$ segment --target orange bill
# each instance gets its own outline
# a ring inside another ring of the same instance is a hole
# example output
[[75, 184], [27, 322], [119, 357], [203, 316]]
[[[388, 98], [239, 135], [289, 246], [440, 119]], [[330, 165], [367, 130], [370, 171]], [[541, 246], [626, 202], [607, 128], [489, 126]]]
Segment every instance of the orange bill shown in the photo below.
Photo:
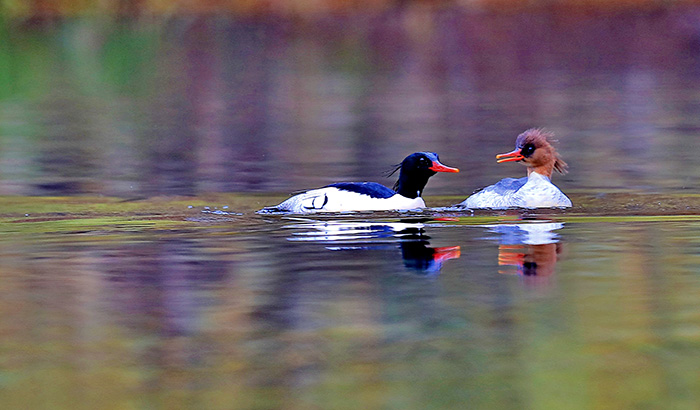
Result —
[[524, 245], [517, 244], [515, 245], [499, 245], [499, 250], [498, 259], [499, 265], [513, 265], [518, 266], [523, 264], [526, 255], [522, 252], [526, 249]]
[[443, 262], [450, 259], [455, 259], [461, 257], [461, 250], [460, 246], [451, 246], [447, 247], [442, 247], [434, 248], [435, 253], [433, 258], [438, 262]]
[[521, 149], [517, 149], [510, 152], [496, 155], [496, 158], [498, 163], [519, 161], [524, 159], [524, 157], [521, 153]]
[[443, 172], [458, 173], [460, 169], [446, 166], [437, 161], [432, 161], [432, 165], [429, 169], [436, 172]]

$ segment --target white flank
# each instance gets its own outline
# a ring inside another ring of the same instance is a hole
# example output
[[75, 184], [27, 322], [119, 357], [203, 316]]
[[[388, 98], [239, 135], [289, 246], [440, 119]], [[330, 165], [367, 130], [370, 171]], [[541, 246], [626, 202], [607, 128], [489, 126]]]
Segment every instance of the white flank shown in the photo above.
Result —
[[283, 211], [298, 213], [331, 212], [360, 211], [402, 210], [411, 209], [424, 208], [425, 204], [422, 198], [407, 198], [397, 194], [389, 198], [374, 198], [367, 195], [349, 191], [342, 190], [334, 187], [329, 187], [311, 190], [294, 196], [286, 200], [280, 204], [271, 208]]

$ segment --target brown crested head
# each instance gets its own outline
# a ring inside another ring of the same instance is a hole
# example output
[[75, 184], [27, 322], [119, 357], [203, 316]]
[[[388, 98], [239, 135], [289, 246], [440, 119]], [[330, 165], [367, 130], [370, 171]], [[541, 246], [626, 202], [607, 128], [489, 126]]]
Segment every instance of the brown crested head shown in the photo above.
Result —
[[532, 171], [537, 173], [551, 178], [553, 170], [565, 175], [567, 171], [568, 166], [559, 156], [552, 144], [553, 140], [553, 134], [540, 129], [533, 128], [521, 133], [516, 139], [516, 149], [508, 153], [496, 155], [498, 162], [510, 162], [515, 161], [524, 163], [528, 168], [528, 176]]

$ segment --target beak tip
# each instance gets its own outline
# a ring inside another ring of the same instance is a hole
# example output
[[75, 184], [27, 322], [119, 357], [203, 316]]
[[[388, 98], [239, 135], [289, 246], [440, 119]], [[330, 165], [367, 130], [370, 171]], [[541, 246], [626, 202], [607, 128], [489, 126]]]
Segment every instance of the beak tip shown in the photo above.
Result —
[[518, 149], [515, 150], [507, 153], [505, 153], [496, 155], [497, 163], [508, 162], [514, 162], [519, 161], [524, 159], [524, 156], [519, 152], [522, 152]]
[[460, 172], [458, 168], [449, 167], [444, 165], [440, 163], [436, 163], [434, 162], [432, 166], [429, 169], [435, 172], [443, 172], [456, 173]]

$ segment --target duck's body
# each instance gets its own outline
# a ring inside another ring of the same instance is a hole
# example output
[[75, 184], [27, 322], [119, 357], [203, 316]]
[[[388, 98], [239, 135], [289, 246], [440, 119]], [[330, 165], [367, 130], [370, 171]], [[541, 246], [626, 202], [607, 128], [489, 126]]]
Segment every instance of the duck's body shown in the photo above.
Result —
[[354, 183], [353, 182], [333, 184], [320, 188], [307, 191], [291, 197], [275, 207], [264, 208], [271, 211], [299, 213], [326, 212], [367, 211], [374, 211], [404, 209], [413, 209], [425, 207], [425, 202], [421, 197], [407, 198], [380, 184], [371, 182]]
[[429, 152], [422, 152], [409, 155], [396, 169], [400, 171], [399, 178], [393, 190], [375, 182], [342, 182], [311, 190], [295, 195], [276, 206], [264, 208], [261, 213], [279, 212], [302, 213], [327, 212], [367, 211], [400, 210], [415, 209], [425, 207], [425, 203], [421, 197], [422, 192], [429, 178], [439, 172], [459, 172], [459, 170], [441, 164], [436, 154]]
[[468, 208], [490, 208], [494, 209], [517, 208], [535, 208], [568, 207], [572, 206], [570, 199], [545, 176], [533, 171], [528, 177], [518, 178], [506, 178], [473, 194], [460, 204]]
[[537, 129], [530, 129], [519, 135], [516, 140], [516, 149], [509, 153], [497, 155], [498, 162], [509, 162], [516, 161], [525, 163], [528, 167], [528, 176], [521, 178], [506, 178], [473, 194], [458, 205], [473, 209], [484, 208], [498, 209], [513, 208], [540, 208], [571, 207], [573, 202], [557, 187], [550, 180], [553, 170], [565, 174], [567, 165], [558, 155], [548, 140], [551, 135]]

